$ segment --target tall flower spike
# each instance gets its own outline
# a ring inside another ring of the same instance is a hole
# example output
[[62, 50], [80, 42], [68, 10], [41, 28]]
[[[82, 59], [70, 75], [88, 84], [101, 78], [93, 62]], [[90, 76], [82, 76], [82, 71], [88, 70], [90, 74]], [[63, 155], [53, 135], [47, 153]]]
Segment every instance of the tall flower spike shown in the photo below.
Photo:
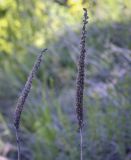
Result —
[[38, 70], [39, 69], [43, 54], [47, 49], [44, 49], [37, 58], [35, 63], [34, 64], [34, 65], [31, 72], [30, 73], [25, 85], [19, 98], [17, 102], [16, 108], [14, 116], [14, 125], [16, 129], [20, 129], [19, 128], [21, 113], [23, 109], [24, 104], [30, 91], [32, 83], [32, 81], [35, 75]]
[[82, 31], [81, 35], [80, 50], [80, 54], [78, 64], [78, 73], [76, 83], [76, 110], [77, 118], [78, 122], [79, 130], [82, 129], [83, 125], [83, 99], [84, 83], [84, 77], [85, 61], [85, 55], [86, 51], [85, 46], [86, 30], [86, 24], [89, 22], [87, 21], [88, 19], [87, 11], [84, 7], [83, 11], [84, 9], [84, 15]]
[[19, 129], [21, 114], [26, 100], [30, 91], [33, 79], [38, 70], [40, 66], [40, 62], [41, 64], [43, 53], [48, 49], [44, 49], [37, 58], [35, 63], [34, 64], [34, 65], [29, 75], [25, 85], [23, 89], [19, 98], [18, 99], [15, 112], [14, 115], [14, 124], [16, 136], [17, 143], [18, 153], [18, 160], [20, 160], [20, 144], [19, 133]]

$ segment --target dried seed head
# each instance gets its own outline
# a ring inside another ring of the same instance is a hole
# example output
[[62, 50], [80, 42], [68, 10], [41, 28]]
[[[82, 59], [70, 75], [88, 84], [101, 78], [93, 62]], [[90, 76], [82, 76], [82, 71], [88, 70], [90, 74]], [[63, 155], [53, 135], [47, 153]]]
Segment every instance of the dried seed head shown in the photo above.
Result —
[[19, 128], [21, 113], [23, 109], [24, 104], [29, 93], [31, 88], [32, 82], [33, 79], [40, 66], [40, 64], [42, 59], [43, 53], [48, 49], [44, 49], [37, 58], [35, 63], [34, 64], [34, 65], [31, 72], [30, 73], [25, 85], [23, 89], [19, 98], [18, 99], [15, 112], [14, 115], [14, 125], [17, 130], [19, 129]]
[[84, 83], [84, 76], [85, 60], [85, 55], [86, 51], [85, 46], [86, 30], [86, 24], [89, 22], [87, 21], [88, 19], [87, 11], [84, 7], [83, 11], [84, 9], [84, 15], [82, 31], [80, 46], [80, 55], [78, 65], [78, 73], [76, 83], [76, 112], [78, 121], [79, 129], [82, 129], [83, 125], [83, 99]]

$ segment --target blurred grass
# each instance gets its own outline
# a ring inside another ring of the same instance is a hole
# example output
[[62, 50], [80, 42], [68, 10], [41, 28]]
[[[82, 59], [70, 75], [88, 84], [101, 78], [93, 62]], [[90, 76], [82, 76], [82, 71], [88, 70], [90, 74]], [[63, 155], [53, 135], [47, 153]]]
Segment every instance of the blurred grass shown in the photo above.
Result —
[[[0, 108], [2, 121], [0, 117], [0, 126], [3, 128], [0, 132], [2, 147], [8, 142], [15, 145], [15, 139], [13, 133], [5, 134], [6, 139], [2, 137], [3, 130], [6, 132], [11, 129], [12, 115], [17, 98], [24, 84], [37, 54], [43, 48], [48, 47], [49, 51], [45, 58], [35, 81], [34, 81], [32, 90], [24, 111], [22, 115], [22, 153], [23, 159], [35, 159], [40, 160], [44, 158], [50, 160], [59, 160], [66, 159], [70, 160], [79, 159], [79, 139], [77, 133], [77, 127], [74, 104], [75, 90], [75, 80], [77, 69], [77, 60], [79, 53], [79, 46], [82, 12], [82, 8], [85, 7], [89, 9], [89, 22], [87, 36], [87, 52], [84, 105], [85, 109], [84, 146], [84, 155], [85, 159], [99, 160], [110, 160], [113, 158], [118, 160], [125, 159], [131, 151], [131, 112], [130, 97], [131, 91], [130, 87], [131, 79], [130, 73], [131, 57], [131, 31], [130, 27], [131, 23], [131, 1], [127, 0], [123, 1], [119, 0], [88, 1], [76, 0], [58, 1], [52, 0], [48, 1], [36, 0], [23, 1], [15, 0], [8, 0], [4, 1], [0, 1]], [[5, 156], [1, 150], [0, 155], [12, 158], [16, 158], [16, 151], [10, 151]]]

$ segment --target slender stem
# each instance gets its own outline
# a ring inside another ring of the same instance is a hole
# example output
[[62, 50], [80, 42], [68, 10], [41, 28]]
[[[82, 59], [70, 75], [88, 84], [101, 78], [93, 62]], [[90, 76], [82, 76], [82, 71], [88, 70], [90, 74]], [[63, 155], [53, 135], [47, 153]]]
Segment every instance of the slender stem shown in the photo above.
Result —
[[80, 127], [80, 160], [83, 160], [83, 140], [82, 129]]
[[16, 138], [17, 146], [17, 154], [18, 158], [16, 159], [20, 160], [20, 141], [19, 134], [19, 130], [15, 127]]

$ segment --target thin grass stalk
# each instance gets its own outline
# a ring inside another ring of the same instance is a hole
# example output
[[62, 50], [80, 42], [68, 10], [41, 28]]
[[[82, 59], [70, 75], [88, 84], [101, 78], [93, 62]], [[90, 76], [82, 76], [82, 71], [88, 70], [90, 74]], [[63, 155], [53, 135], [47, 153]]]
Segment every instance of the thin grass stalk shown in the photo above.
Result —
[[80, 129], [80, 160], [83, 160], [83, 146], [82, 148], [83, 144], [83, 140], [82, 129]]
[[83, 100], [84, 86], [84, 82], [85, 72], [84, 74], [85, 66], [85, 55], [86, 51], [85, 47], [86, 31], [86, 24], [89, 22], [87, 21], [88, 19], [87, 11], [84, 7], [83, 11], [84, 10], [83, 20], [83, 24], [81, 36], [80, 49], [80, 54], [78, 64], [78, 73], [76, 81], [76, 111], [78, 123], [79, 130], [80, 136], [80, 160], [83, 160], [83, 139], [82, 135], [83, 123]]
[[18, 155], [17, 153], [17, 159], [20, 160], [20, 141], [19, 134], [19, 130], [15, 128], [16, 139], [17, 145], [17, 151]]
[[20, 97], [19, 97], [16, 105], [16, 109], [14, 115], [14, 124], [16, 136], [17, 145], [18, 155], [18, 160], [20, 160], [20, 154], [21, 156], [20, 149], [20, 143], [19, 128], [20, 124], [21, 114], [23, 110], [24, 105], [30, 91], [32, 84], [32, 80], [33, 82], [34, 77], [38, 70], [40, 66], [40, 64], [42, 60], [43, 54], [47, 49], [43, 49], [45, 50], [42, 50], [40, 54], [38, 56], [30, 73], [27, 80], [25, 85], [21, 93]]

